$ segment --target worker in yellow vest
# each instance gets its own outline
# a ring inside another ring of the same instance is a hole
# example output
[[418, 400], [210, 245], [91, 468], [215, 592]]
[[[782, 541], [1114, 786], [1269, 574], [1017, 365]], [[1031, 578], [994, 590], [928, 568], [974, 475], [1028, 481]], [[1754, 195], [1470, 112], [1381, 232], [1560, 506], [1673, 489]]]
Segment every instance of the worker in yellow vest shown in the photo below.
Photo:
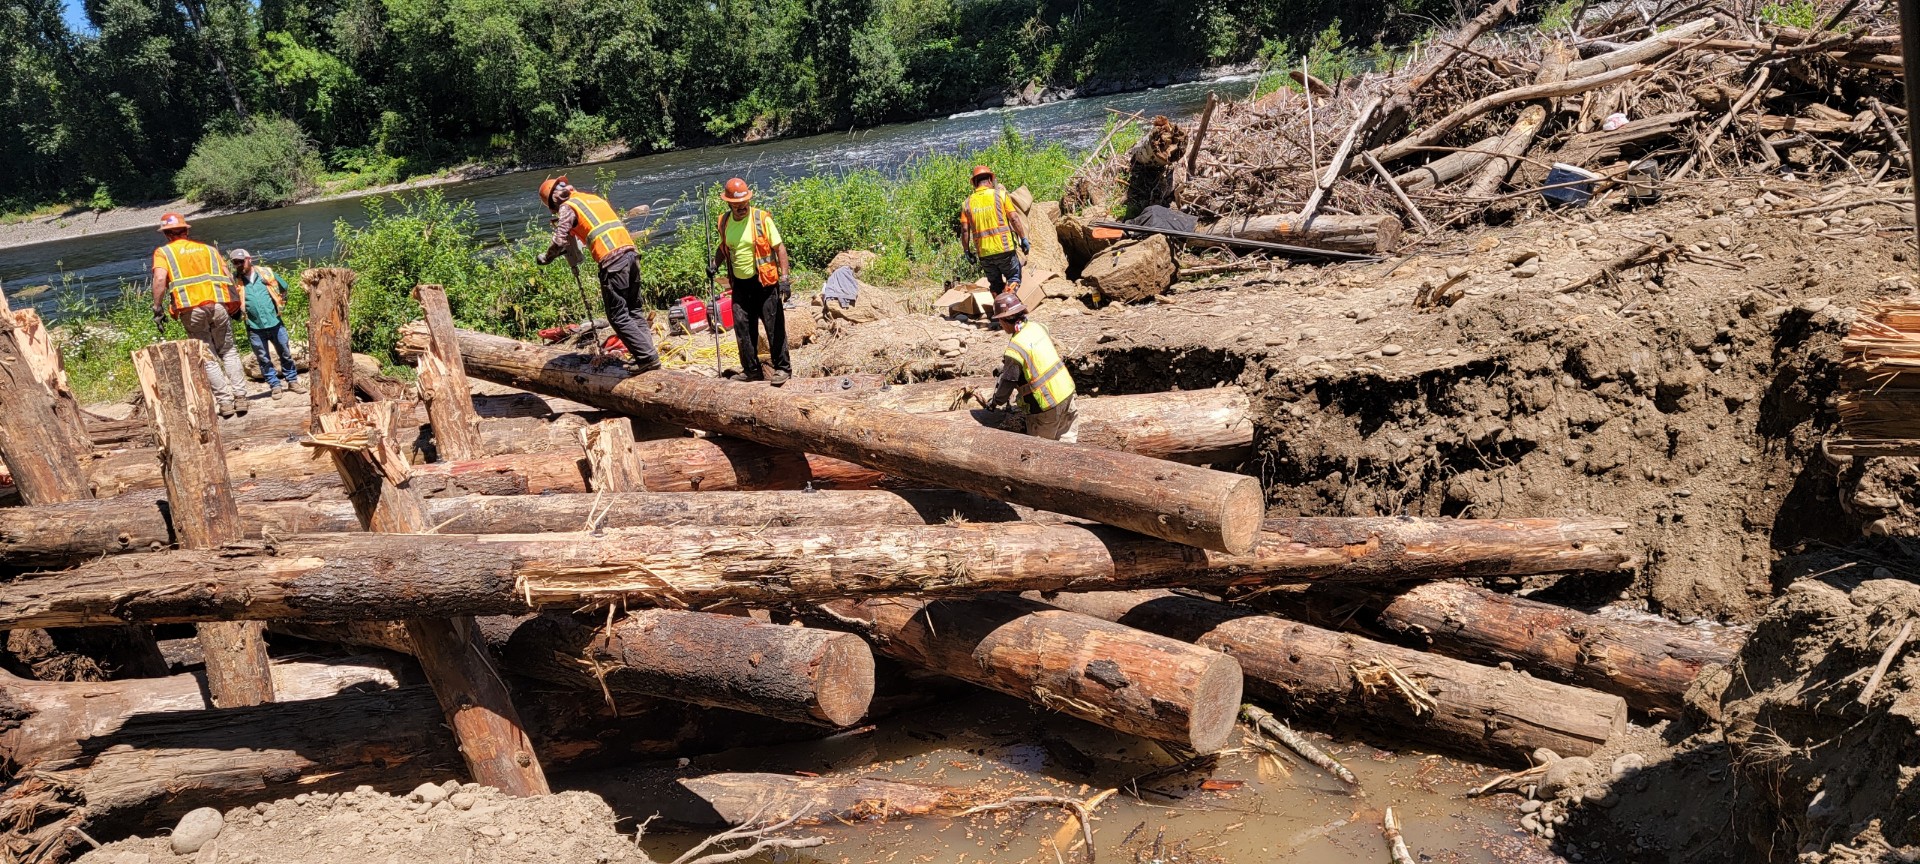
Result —
[[992, 294], [997, 296], [1010, 285], [1017, 293], [1022, 277], [1022, 268], [1019, 254], [1030, 252], [1024, 221], [1008, 195], [998, 185], [991, 168], [981, 165], [974, 168], [972, 174], [973, 190], [967, 198], [961, 212], [962, 240], [969, 261], [974, 262], [984, 270]]
[[181, 214], [168, 212], [162, 215], [160, 229], [167, 242], [155, 250], [151, 259], [153, 310], [156, 321], [164, 324], [164, 315], [181, 321], [189, 337], [206, 343], [212, 354], [205, 366], [220, 417], [248, 413], [241, 363], [235, 345], [231, 315], [241, 309], [241, 300], [226, 259], [215, 246], [189, 239], [189, 224]]
[[535, 258], [542, 267], [561, 255], [577, 262], [576, 242], [587, 247], [596, 263], [607, 320], [628, 353], [628, 370], [638, 373], [662, 368], [645, 316], [636, 244], [618, 213], [605, 198], [572, 188], [565, 175], [544, 181], [539, 188], [540, 199], [556, 216], [549, 247]]
[[721, 197], [729, 208], [718, 219], [719, 241], [708, 270], [709, 281], [724, 269], [730, 280], [735, 320], [735, 333], [741, 361], [741, 378], [748, 381], [760, 380], [764, 373], [758, 357], [759, 328], [764, 325], [773, 371], [764, 378], [775, 387], [784, 384], [793, 374], [785, 329], [783, 301], [791, 295], [791, 273], [787, 250], [776, 226], [766, 211], [751, 206], [753, 192], [743, 179], [735, 177], [725, 182]]
[[1077, 413], [1073, 403], [1075, 385], [1047, 331], [1041, 324], [1029, 320], [1027, 311], [1016, 292], [1008, 291], [995, 298], [993, 318], [1011, 338], [1005, 354], [997, 388], [987, 405], [991, 410], [1008, 406], [1014, 394], [1018, 393], [1020, 406], [1025, 412], [1026, 433], [1033, 436], [1070, 443], [1077, 442]]

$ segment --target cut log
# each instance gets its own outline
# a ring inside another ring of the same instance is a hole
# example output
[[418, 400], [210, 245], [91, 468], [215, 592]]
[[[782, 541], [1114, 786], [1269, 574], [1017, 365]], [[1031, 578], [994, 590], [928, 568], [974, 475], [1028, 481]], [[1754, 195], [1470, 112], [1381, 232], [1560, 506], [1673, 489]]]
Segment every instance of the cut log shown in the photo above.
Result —
[[578, 432], [588, 468], [587, 473], [590, 488], [597, 492], [625, 492], [644, 491], [642, 458], [636, 450], [631, 423], [627, 418], [613, 418], [579, 428]]
[[1492, 158], [1503, 136], [1490, 136], [1464, 149], [1450, 153], [1424, 165], [1394, 176], [1394, 180], [1408, 193], [1424, 192], [1443, 185], [1464, 176], [1482, 166]]
[[[78, 827], [105, 841], [130, 832], [166, 827], [195, 807], [231, 808], [294, 795], [343, 792], [365, 784], [394, 794], [459, 775], [461, 762], [430, 689], [414, 685], [366, 693], [367, 688], [391, 686], [392, 673], [377, 662], [277, 663], [276, 687], [293, 701], [236, 709], [213, 709], [204, 702], [202, 680], [190, 675], [89, 684], [27, 682], [0, 676], [0, 758], [22, 779], [0, 794], [0, 816], [11, 832], [0, 836], [0, 846], [19, 855], [44, 843], [57, 850], [82, 842], [68, 829]], [[822, 728], [670, 702], [627, 703], [617, 713], [596, 693], [546, 692], [528, 706], [538, 745], [552, 765], [588, 768], [820, 737]]]
[[[472, 619], [463, 617], [441, 618], [416, 616], [404, 620], [409, 640], [456, 737], [472, 780], [516, 796], [545, 795], [551, 790], [506, 685], [493, 666]], [[386, 437], [393, 427], [396, 405], [386, 400], [316, 417], [317, 439], [323, 439], [364, 528], [397, 534], [424, 534], [429, 528], [422, 499], [409, 485], [409, 468]]]
[[1546, 106], [1536, 104], [1527, 106], [1509, 130], [1494, 147], [1497, 154], [1478, 170], [1466, 193], [1469, 198], [1482, 198], [1494, 195], [1505, 182], [1514, 165], [1529, 149], [1547, 116]]
[[1572, 63], [1567, 70], [1567, 78], [1582, 78], [1657, 60], [1685, 46], [1688, 42], [1701, 37], [1718, 27], [1717, 21], [1710, 17], [1697, 19], [1677, 26], [1649, 38], [1601, 55]]
[[798, 825], [814, 825], [829, 822], [881, 821], [943, 813], [958, 813], [978, 797], [963, 789], [869, 778], [835, 777], [807, 777], [765, 773], [722, 773], [682, 779], [677, 783], [706, 803], [713, 812], [713, 823], [739, 825], [757, 820], [761, 825], [799, 817]]
[[[213, 549], [240, 536], [238, 512], [232, 496], [215, 409], [215, 400], [206, 369], [214, 360], [205, 342], [192, 339], [150, 345], [133, 353], [133, 360], [158, 446], [178, 545], [185, 550]], [[218, 707], [244, 707], [273, 701], [272, 675], [261, 622], [204, 622], [198, 628], [212, 701]]]
[[1172, 743], [1204, 754], [1224, 748], [1235, 726], [1242, 694], [1240, 667], [1230, 658], [1217, 652], [1018, 597], [995, 595], [966, 600], [925, 600], [895, 597], [828, 604], [835, 614], [861, 622], [880, 652], [896, 659], [1022, 699], [1109, 728]]
[[349, 307], [351, 287], [356, 277], [353, 271], [345, 268], [315, 268], [302, 271], [301, 282], [309, 302], [310, 366], [308, 379], [310, 416], [317, 417], [337, 411], [354, 404], [354, 373], [350, 334]]
[[[1098, 521], [1179, 543], [1240, 554], [1253, 548], [1264, 505], [1258, 482], [1252, 478], [990, 429], [981, 429], [868, 407], [852, 400], [787, 394], [776, 388], [747, 386], [665, 370], [633, 376], [616, 369], [593, 369], [587, 356], [460, 330], [461, 353], [471, 376], [581, 401], [618, 412], [841, 459], [908, 479]], [[408, 327], [402, 340], [407, 353], [419, 353], [418, 328]]]
[[1679, 717], [1684, 709], [1686, 690], [1710, 666], [1731, 666], [1743, 640], [1736, 633], [1714, 633], [1658, 620], [1623, 620], [1604, 618], [1559, 606], [1498, 593], [1458, 582], [1436, 582], [1373, 601], [1379, 625], [1388, 631], [1418, 640], [1435, 651], [1490, 663], [1505, 662], [1559, 680], [1620, 695], [1635, 709], [1662, 716]]
[[776, 625], [743, 617], [674, 610], [640, 610], [601, 632], [562, 615], [542, 615], [518, 625], [500, 650], [501, 664], [516, 673], [587, 691], [661, 697], [800, 722], [838, 726], [850, 725], [866, 715], [874, 691], [874, 661], [868, 646], [856, 636], [843, 632]]
[[1398, 219], [1388, 215], [1320, 215], [1307, 224], [1296, 213], [1231, 218], [1200, 226], [1199, 231], [1209, 234], [1245, 239], [1301, 245], [1355, 253], [1378, 254], [1390, 252], [1396, 248], [1403, 229]]
[[1547, 747], [1563, 755], [1589, 755], [1626, 730], [1628, 710], [1620, 697], [1532, 678], [1522, 673], [1482, 666], [1260, 614], [1242, 607], [1155, 591], [1059, 595], [1055, 602], [1063, 608], [1199, 644], [1239, 659], [1255, 694], [1285, 706], [1292, 716], [1353, 724], [1427, 742], [1463, 754], [1525, 765], [1534, 748]]
[[524, 613], [539, 605], [575, 607], [610, 601], [632, 607], [699, 607], [718, 602], [799, 602], [902, 593], [949, 595], [999, 591], [1250, 585], [1296, 582], [1378, 582], [1618, 568], [1633, 558], [1620, 547], [1621, 522], [1547, 520], [1426, 520], [1390, 518], [1276, 520], [1250, 556], [1211, 553], [1102, 526], [1025, 524], [823, 528], [741, 528], [671, 527], [616, 529], [594, 534], [433, 536], [363, 534], [305, 535], [209, 550], [114, 556], [61, 572], [0, 585], [0, 628], [216, 620], [350, 620]]
[[64, 379], [56, 367], [50, 376], [35, 334], [40, 328], [38, 314], [27, 309], [20, 312], [0, 311], [0, 454], [25, 504], [50, 504], [92, 497], [80, 458], [91, 449], [75, 400], [59, 383]]
[[468, 380], [461, 362], [455, 337], [455, 325], [444, 288], [434, 284], [422, 284], [415, 287], [414, 296], [422, 307], [429, 336], [428, 349], [417, 358], [419, 391], [434, 431], [434, 440], [440, 459], [444, 461], [470, 460], [486, 455], [479, 431], [479, 418], [473, 406]]

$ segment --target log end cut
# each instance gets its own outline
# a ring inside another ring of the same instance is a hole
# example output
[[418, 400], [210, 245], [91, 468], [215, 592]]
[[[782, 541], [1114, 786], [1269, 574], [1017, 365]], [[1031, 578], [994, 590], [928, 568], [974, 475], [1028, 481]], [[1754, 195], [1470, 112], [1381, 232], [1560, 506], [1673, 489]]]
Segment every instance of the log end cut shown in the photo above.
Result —
[[1194, 685], [1193, 707], [1188, 719], [1190, 747], [1198, 753], [1212, 753], [1225, 748], [1235, 730], [1243, 694], [1243, 674], [1239, 661], [1225, 654], [1213, 653]]
[[817, 666], [815, 703], [809, 707], [810, 713], [821, 721], [836, 727], [852, 725], [866, 715], [874, 694], [874, 661], [871, 649], [863, 639], [851, 633], [841, 633], [822, 643], [816, 662]]
[[1258, 544], [1265, 515], [1264, 495], [1258, 480], [1252, 477], [1241, 477], [1227, 488], [1222, 495], [1220, 512], [1224, 514], [1221, 524], [1221, 544], [1225, 552], [1235, 555], [1250, 554]]

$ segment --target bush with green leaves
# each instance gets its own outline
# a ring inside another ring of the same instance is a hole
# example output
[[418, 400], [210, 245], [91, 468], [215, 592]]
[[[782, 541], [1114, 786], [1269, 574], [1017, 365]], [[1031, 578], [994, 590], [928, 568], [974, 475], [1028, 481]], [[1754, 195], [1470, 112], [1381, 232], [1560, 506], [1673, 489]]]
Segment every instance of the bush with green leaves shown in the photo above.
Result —
[[175, 181], [181, 194], [213, 206], [274, 207], [294, 200], [311, 189], [322, 165], [306, 135], [292, 120], [281, 117], [257, 117], [239, 130], [211, 132], [197, 144]]

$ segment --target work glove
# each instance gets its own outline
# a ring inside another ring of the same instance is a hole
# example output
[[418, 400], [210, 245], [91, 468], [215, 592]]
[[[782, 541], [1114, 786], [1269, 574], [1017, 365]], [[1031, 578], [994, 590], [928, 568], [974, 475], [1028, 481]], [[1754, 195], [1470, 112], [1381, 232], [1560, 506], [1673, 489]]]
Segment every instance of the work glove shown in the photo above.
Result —
[[706, 270], [708, 282], [711, 282], [719, 273], [719, 268], [717, 265], [710, 262], [707, 266]]
[[1030, 254], [1030, 241], [1025, 237], [1020, 237], [1020, 248], [1023, 254]]
[[792, 281], [790, 276], [781, 276], [777, 283], [782, 301], [789, 299], [792, 294]]
[[537, 254], [535, 258], [536, 263], [541, 266], [545, 266], [550, 263], [551, 260], [546, 252], [542, 252]]
[[152, 319], [159, 334], [163, 339], [166, 335], [167, 314], [160, 308], [156, 306], [152, 310]]
[[965, 258], [969, 264], [977, 266], [979, 262], [977, 254], [970, 250], [965, 252]]

